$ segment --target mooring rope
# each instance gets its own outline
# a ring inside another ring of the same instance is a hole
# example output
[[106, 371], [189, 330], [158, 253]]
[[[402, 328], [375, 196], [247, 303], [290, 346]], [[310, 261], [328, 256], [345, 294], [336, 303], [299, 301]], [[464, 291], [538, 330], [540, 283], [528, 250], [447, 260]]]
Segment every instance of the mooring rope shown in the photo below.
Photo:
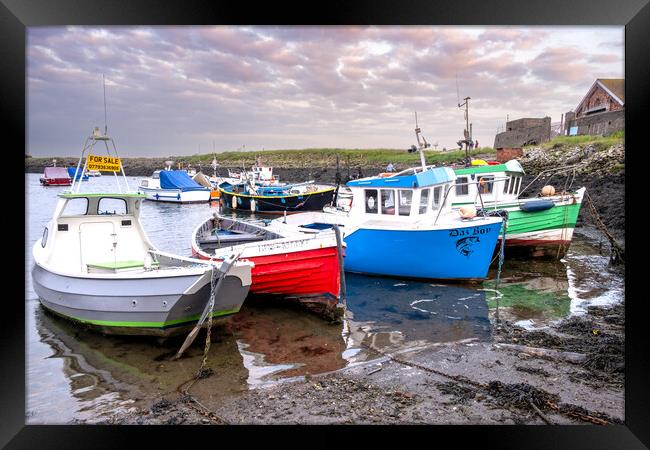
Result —
[[611, 234], [602, 221], [589, 194], [585, 191], [584, 197], [587, 201], [589, 210], [593, 221], [597, 228], [601, 230], [609, 240], [611, 248], [610, 262], [615, 263], [620, 262], [624, 263], [624, 249]]

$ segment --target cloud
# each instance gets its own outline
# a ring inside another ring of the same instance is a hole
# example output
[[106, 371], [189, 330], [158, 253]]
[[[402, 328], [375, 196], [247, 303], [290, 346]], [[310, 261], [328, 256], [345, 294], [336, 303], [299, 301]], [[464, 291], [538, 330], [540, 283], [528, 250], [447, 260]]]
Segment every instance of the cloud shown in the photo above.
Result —
[[27, 47], [28, 127], [30, 155], [75, 154], [81, 140], [93, 126], [103, 124], [102, 73], [106, 78], [109, 129], [125, 147], [126, 156], [187, 154], [212, 148], [213, 140], [219, 150], [237, 149], [246, 143], [247, 148], [362, 147], [374, 146], [404, 148], [412, 144], [413, 112], [417, 109], [425, 135], [439, 141], [441, 147], [454, 147], [465, 125], [457, 100], [470, 96], [470, 115], [485, 144], [492, 141], [497, 125], [509, 116], [558, 116], [574, 107], [597, 76], [622, 77], [622, 34], [619, 29], [599, 29], [594, 38], [576, 42], [574, 29], [566, 27], [445, 27], [417, 26], [385, 27], [314, 26], [86, 27], [29, 27]]

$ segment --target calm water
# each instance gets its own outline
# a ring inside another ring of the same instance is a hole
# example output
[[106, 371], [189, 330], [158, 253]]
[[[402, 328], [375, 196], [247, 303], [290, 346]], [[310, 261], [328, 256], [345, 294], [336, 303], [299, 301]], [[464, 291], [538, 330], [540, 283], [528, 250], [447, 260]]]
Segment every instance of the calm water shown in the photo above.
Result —
[[[452, 342], [471, 339], [490, 341], [495, 318], [510, 320], [530, 328], [542, 328], [552, 321], [584, 312], [586, 305], [611, 303], [623, 300], [623, 278], [607, 271], [607, 258], [576, 234], [569, 254], [561, 261], [505, 260], [498, 292], [494, 292], [494, 281], [471, 285], [462, 284], [448, 285], [348, 274], [346, 278], [348, 297], [348, 319], [342, 325], [331, 325], [294, 304], [278, 300], [272, 302], [248, 299], [239, 314], [221, 322], [215, 329], [208, 362], [217, 374], [197, 384], [193, 391], [209, 402], [250, 389], [308, 374], [322, 373], [369, 361], [379, 356], [372, 348], [399, 352], [433, 343]], [[177, 340], [160, 343], [154, 339], [105, 336], [79, 328], [68, 322], [43, 312], [31, 285], [32, 247], [52, 213], [59, 193], [67, 187], [41, 187], [38, 174], [27, 174], [26, 284], [27, 390], [26, 406], [28, 423], [67, 423], [71, 421], [99, 419], [102, 414], [130, 407], [139, 400], [175, 390], [178, 385], [191, 378], [199, 366], [203, 349], [203, 339], [197, 339], [185, 358], [172, 362], [167, 359], [181, 345]], [[217, 209], [217, 204], [174, 205], [144, 201], [141, 220], [153, 243], [162, 250], [189, 256], [191, 230]], [[113, 190], [113, 177], [92, 178], [81, 187], [88, 191]], [[141, 177], [128, 177], [131, 187], [136, 188]], [[492, 268], [491, 279], [497, 275]]]

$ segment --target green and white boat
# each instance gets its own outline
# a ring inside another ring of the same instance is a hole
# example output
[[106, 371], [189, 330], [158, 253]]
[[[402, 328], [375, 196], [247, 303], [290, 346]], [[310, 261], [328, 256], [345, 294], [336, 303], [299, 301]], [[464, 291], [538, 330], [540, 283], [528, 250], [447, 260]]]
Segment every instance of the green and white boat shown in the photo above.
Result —
[[569, 190], [555, 194], [554, 189], [550, 187], [545, 187], [546, 192], [537, 197], [521, 198], [521, 194], [528, 188], [522, 189], [522, 181], [525, 173], [518, 160], [511, 160], [501, 164], [482, 164], [454, 169], [457, 176], [455, 189], [452, 193], [452, 208], [459, 208], [466, 205], [473, 205], [477, 208], [507, 210], [508, 214], [506, 233], [506, 246], [525, 248], [531, 250], [533, 256], [550, 255], [563, 256], [569, 248], [586, 188], [582, 187], [576, 190]]

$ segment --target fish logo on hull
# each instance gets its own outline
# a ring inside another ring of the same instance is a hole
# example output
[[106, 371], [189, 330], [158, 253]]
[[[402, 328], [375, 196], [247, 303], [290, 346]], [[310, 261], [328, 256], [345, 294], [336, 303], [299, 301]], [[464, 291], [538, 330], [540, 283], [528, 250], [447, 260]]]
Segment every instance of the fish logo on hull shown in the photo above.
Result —
[[469, 257], [469, 255], [473, 252], [472, 247], [476, 243], [480, 242], [479, 238], [474, 236], [462, 238], [456, 241], [456, 248], [458, 252], [465, 256]]

